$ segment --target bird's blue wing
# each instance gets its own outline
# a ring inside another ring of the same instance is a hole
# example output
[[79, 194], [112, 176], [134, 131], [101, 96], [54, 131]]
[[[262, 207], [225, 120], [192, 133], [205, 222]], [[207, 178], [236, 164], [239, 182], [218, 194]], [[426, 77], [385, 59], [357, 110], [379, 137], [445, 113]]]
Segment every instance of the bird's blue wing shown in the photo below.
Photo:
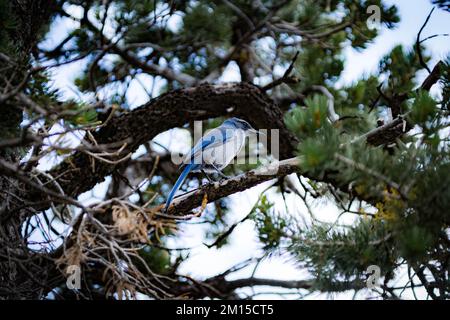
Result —
[[[223, 128], [219, 127], [210, 131], [198, 141], [196, 145], [192, 149], [190, 153], [189, 160], [191, 161], [203, 151], [209, 148], [213, 148], [218, 146], [226, 142], [232, 136], [232, 132], [228, 129]], [[187, 160], [189, 159], [184, 159]]]
[[216, 136], [212, 135], [210, 136], [206, 136], [202, 137], [200, 141], [193, 147], [190, 154], [190, 158], [191, 160], [198, 154], [203, 150], [214, 143], [216, 140]]

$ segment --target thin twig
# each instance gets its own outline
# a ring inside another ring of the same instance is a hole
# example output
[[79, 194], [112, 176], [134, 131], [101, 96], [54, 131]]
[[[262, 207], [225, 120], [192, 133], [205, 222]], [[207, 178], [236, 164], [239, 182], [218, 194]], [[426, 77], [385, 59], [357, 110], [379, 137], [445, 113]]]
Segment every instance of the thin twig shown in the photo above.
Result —
[[430, 74], [431, 72], [431, 71], [425, 62], [422, 55], [420, 44], [421, 43], [420, 38], [422, 32], [426, 26], [432, 14], [435, 9], [435, 7], [434, 6], [428, 15], [424, 23], [420, 29], [417, 35], [416, 42], [416, 48], [418, 55], [420, 63]]
[[268, 84], [261, 89], [265, 92], [283, 83], [297, 83], [299, 80], [297, 78], [289, 76], [292, 71], [294, 67], [294, 65], [298, 57], [299, 53], [299, 51], [297, 51], [292, 60], [289, 66], [285, 72], [282, 77]]

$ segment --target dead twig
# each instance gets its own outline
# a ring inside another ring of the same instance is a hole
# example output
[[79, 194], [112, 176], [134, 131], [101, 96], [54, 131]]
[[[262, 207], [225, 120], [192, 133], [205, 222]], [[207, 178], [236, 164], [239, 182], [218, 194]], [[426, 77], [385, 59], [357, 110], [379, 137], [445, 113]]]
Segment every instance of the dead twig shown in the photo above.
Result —
[[262, 86], [262, 91], [265, 92], [279, 85], [284, 83], [287, 84], [298, 83], [299, 79], [293, 76], [289, 76], [292, 71], [294, 67], [294, 65], [298, 57], [299, 53], [299, 51], [297, 51], [292, 60], [289, 66], [285, 72], [282, 77], [270, 83], [263, 87]]
[[416, 49], [419, 59], [420, 64], [430, 73], [431, 73], [431, 71], [425, 62], [422, 54], [420, 44], [421, 44], [420, 37], [422, 32], [428, 23], [430, 18], [432, 14], [435, 9], [435, 7], [434, 6], [428, 15], [424, 23], [420, 29], [417, 35], [416, 42]]

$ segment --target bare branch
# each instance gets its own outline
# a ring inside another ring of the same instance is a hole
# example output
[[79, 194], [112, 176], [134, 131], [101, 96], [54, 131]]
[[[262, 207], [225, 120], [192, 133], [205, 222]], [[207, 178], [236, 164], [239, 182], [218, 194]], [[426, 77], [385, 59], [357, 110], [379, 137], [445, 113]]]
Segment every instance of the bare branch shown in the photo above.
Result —
[[289, 66], [285, 72], [282, 77], [268, 84], [262, 88], [263, 91], [267, 91], [283, 83], [296, 83], [300, 80], [294, 77], [291, 77], [290, 74], [292, 71], [295, 63], [299, 54], [299, 51], [297, 51], [292, 60]]
[[430, 74], [431, 72], [431, 71], [425, 62], [422, 55], [420, 44], [421, 43], [420, 38], [422, 32], [428, 23], [429, 19], [430, 19], [432, 14], [435, 9], [435, 7], [434, 6], [428, 15], [424, 23], [420, 29], [417, 35], [416, 42], [416, 48], [418, 55], [420, 63]]

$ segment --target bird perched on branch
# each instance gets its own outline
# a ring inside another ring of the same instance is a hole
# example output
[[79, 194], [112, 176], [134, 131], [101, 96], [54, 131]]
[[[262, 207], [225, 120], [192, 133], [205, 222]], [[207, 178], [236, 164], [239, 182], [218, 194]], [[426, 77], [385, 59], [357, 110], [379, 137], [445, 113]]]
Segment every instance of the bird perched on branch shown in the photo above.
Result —
[[184, 168], [168, 196], [164, 210], [167, 211], [172, 201], [175, 194], [179, 189], [190, 172], [203, 172], [210, 182], [211, 180], [207, 173], [217, 173], [222, 177], [227, 178], [221, 171], [228, 165], [241, 150], [245, 143], [245, 139], [251, 132], [258, 133], [248, 122], [238, 118], [233, 117], [225, 121], [218, 127], [210, 131], [201, 138], [187, 155], [183, 161]]

